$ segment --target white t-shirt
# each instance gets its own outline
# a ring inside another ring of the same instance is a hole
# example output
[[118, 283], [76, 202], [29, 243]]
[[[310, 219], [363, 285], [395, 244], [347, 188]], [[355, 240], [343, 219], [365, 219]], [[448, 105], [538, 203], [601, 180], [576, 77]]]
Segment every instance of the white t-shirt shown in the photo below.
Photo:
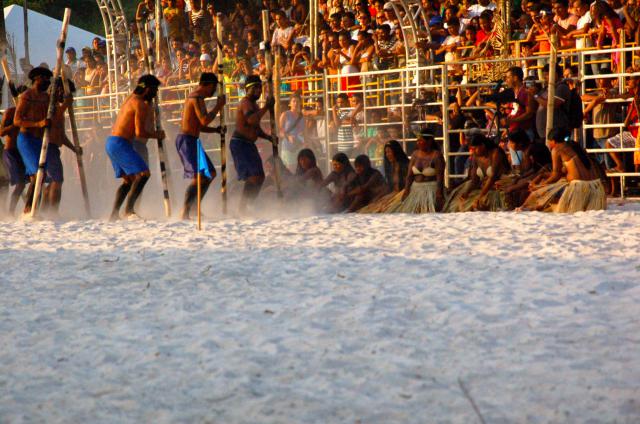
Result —
[[[579, 18], [576, 25], [578, 30], [582, 29], [591, 24], [592, 20], [591, 15], [589, 10], [587, 13]], [[591, 47], [592, 43], [590, 37], [580, 37], [576, 39], [576, 49], [582, 49], [586, 47]]]
[[279, 46], [283, 46], [285, 41], [288, 39], [294, 30], [294, 26], [290, 26], [284, 29], [277, 27], [274, 32], [271, 43], [272, 47]]
[[[453, 45], [457, 43], [460, 43], [461, 38], [459, 35], [455, 36], [448, 35], [445, 39], [442, 44], [442, 46], [446, 46]], [[455, 61], [456, 57], [454, 52], [446, 52], [445, 55], [445, 62], [451, 62]], [[454, 69], [454, 67], [450, 65], [449, 69]]]

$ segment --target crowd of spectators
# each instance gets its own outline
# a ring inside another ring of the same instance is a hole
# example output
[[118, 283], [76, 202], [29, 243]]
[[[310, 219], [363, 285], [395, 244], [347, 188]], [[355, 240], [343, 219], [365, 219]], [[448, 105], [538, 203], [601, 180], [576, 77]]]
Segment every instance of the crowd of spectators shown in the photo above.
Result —
[[[365, 110], [369, 100], [363, 97], [360, 78], [349, 74], [404, 67], [407, 59], [402, 27], [406, 17], [385, 0], [318, 0], [317, 56], [312, 55], [308, 0], [256, 0], [238, 1], [231, 10], [218, 10], [218, 3], [210, 0], [162, 0], [163, 27], [161, 59], [156, 74], [165, 85], [197, 81], [201, 72], [223, 70], [225, 81], [237, 95], [242, 96], [242, 83], [248, 75], [267, 76], [260, 10], [269, 10], [269, 43], [279, 58], [281, 77], [300, 77], [282, 84], [284, 90], [293, 93], [279, 120], [286, 166], [294, 168], [296, 155], [302, 148], [311, 148], [322, 156], [343, 152], [352, 158], [364, 152], [381, 165], [385, 142], [401, 138], [411, 154], [410, 120], [422, 118], [441, 123], [443, 110], [415, 106], [416, 98], [403, 99], [414, 106], [400, 118], [399, 108], [391, 105], [386, 109]], [[637, 42], [640, 35], [640, 6], [637, 1], [533, 0], [513, 1], [510, 17], [510, 35], [509, 56], [533, 57], [523, 62], [524, 66], [511, 68], [505, 77], [505, 88], [512, 91], [514, 99], [504, 104], [498, 122], [504, 131], [503, 145], [506, 151], [506, 134], [522, 129], [533, 142], [545, 140], [548, 67], [551, 34], [557, 33], [561, 50], [614, 48]], [[455, 86], [450, 89], [449, 127], [452, 151], [468, 152], [465, 134], [472, 128], [487, 128], [494, 120], [494, 112], [480, 108], [494, 105], [485, 101], [484, 92], [467, 84], [474, 82], [464, 62], [490, 57], [495, 54], [496, 4], [490, 0], [420, 0], [427, 20], [419, 20], [419, 36], [415, 41], [421, 63], [448, 63], [447, 70]], [[603, 124], [625, 122], [625, 132], [611, 127], [587, 131], [587, 140], [579, 140], [589, 147], [634, 147], [637, 121], [636, 79], [607, 78], [608, 73], [624, 72], [622, 64], [633, 65], [632, 54], [611, 53], [596, 56], [586, 72], [602, 77], [586, 84], [587, 90], [582, 93], [579, 73], [569, 54], [562, 58], [555, 90], [554, 124], [574, 131], [574, 137], [579, 139], [583, 123]], [[98, 94], [107, 87], [103, 44], [97, 39], [91, 48], [84, 48], [79, 59], [72, 48], [67, 49], [68, 63], [75, 72], [76, 85], [88, 94]], [[331, 97], [328, 106], [305, 95], [310, 85], [305, 76], [319, 73], [339, 76], [336, 87], [340, 94]], [[640, 155], [614, 153], [599, 155], [605, 166], [621, 171], [640, 165]], [[132, 24], [134, 56], [130, 70], [134, 78], [145, 72], [143, 51], [136, 24]], [[143, 0], [138, 4], [135, 19], [142, 23], [153, 21], [155, 12], [153, 0]], [[451, 174], [463, 174], [470, 164], [464, 155], [449, 163]], [[328, 115], [328, 134], [324, 134], [314, 120]], [[332, 150], [326, 152], [325, 145], [316, 141], [326, 137], [333, 142]], [[397, 103], [400, 97], [386, 96], [384, 102]], [[425, 92], [425, 99], [433, 99], [443, 94]], [[222, 40], [217, 40], [216, 26], [222, 26]], [[222, 47], [220, 59], [216, 57], [218, 41]], [[441, 132], [439, 124], [432, 126], [435, 133]], [[375, 127], [382, 122], [399, 124]]]

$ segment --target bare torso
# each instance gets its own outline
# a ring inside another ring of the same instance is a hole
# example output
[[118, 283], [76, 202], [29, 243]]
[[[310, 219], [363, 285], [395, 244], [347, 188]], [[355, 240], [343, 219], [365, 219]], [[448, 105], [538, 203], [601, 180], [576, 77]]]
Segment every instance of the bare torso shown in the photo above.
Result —
[[253, 125], [248, 122], [248, 116], [259, 112], [259, 106], [254, 102], [245, 97], [242, 100], [237, 110], [236, 127], [234, 134], [248, 141], [255, 142], [258, 137], [259, 122], [257, 125]]
[[[19, 98], [16, 110], [16, 115], [21, 122], [29, 122], [34, 123], [46, 119], [49, 100], [49, 95], [45, 92], [40, 92], [34, 87], [24, 92]], [[38, 138], [43, 138], [44, 128], [29, 124], [26, 125], [22, 124], [20, 130], [22, 132], [28, 133]]]
[[17, 138], [20, 128], [14, 125], [14, 118], [16, 107], [11, 107], [5, 111], [2, 121], [2, 135], [4, 138], [4, 148], [7, 150], [12, 150], [17, 148]]
[[121, 107], [115, 123], [112, 129], [112, 135], [124, 138], [131, 141], [135, 138], [138, 133], [136, 130], [136, 125], [141, 125], [143, 130], [147, 123], [151, 111], [150, 109], [150, 105], [143, 100], [141, 96], [134, 94], [132, 94]]
[[581, 180], [589, 181], [597, 178], [597, 176], [593, 169], [588, 169], [583, 163], [575, 152], [568, 145], [559, 145], [554, 150], [554, 169], [558, 166], [563, 167], [566, 173], [566, 177], [568, 181]]
[[199, 137], [202, 126], [198, 115], [198, 111], [202, 115], [207, 115], [206, 106], [204, 101], [204, 97], [200, 96], [195, 92], [186, 99], [183, 112], [181, 126], [181, 133], [195, 137]]

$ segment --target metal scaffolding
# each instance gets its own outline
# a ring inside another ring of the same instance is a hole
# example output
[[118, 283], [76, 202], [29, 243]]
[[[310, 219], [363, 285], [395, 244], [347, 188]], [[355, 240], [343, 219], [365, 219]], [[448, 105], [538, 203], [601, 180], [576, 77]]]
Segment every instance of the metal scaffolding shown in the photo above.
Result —
[[111, 111], [117, 109], [120, 104], [120, 93], [124, 91], [128, 91], [131, 87], [130, 57], [131, 45], [129, 28], [120, 0], [96, 0], [103, 20], [105, 31], [107, 58], [109, 99]]

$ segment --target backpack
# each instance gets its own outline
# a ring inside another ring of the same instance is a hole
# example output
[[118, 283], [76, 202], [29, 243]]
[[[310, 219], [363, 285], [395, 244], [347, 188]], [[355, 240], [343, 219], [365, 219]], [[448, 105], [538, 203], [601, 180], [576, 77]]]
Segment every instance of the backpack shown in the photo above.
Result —
[[574, 129], [582, 127], [584, 116], [583, 109], [582, 100], [576, 88], [570, 90], [569, 100], [566, 105], [566, 113], [568, 120], [568, 124], [570, 129]]

